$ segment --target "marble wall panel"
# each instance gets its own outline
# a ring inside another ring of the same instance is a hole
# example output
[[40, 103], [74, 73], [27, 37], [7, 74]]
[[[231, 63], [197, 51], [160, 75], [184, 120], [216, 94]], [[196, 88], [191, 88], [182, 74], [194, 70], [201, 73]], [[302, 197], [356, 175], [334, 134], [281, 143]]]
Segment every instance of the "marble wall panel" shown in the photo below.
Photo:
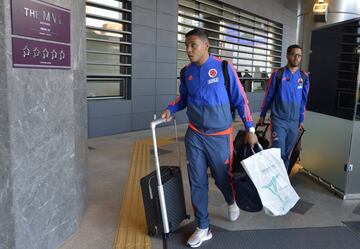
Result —
[[[0, 65], [5, 65], [5, 37], [4, 16], [4, 10], [3, 6], [4, 4], [4, 0], [0, 0], [0, 60], [1, 64]], [[0, 68], [0, 90], [6, 88], [6, 67], [2, 66]]]
[[9, 125], [7, 109], [7, 91], [0, 88], [0, 222], [0, 247], [5, 249], [9, 248], [13, 248], [15, 243], [14, 230], [14, 215], [12, 210], [13, 198], [12, 194], [11, 163], [11, 159], [9, 141]]
[[[86, 77], [86, 41], [85, 37], [86, 32], [85, 23], [86, 18], [85, 9], [85, 0], [80, 1], [72, 1], [73, 9], [79, 14], [75, 16], [74, 24], [76, 23], [81, 24], [76, 28], [72, 28], [72, 36], [78, 36], [77, 41], [74, 42], [72, 46], [73, 62], [73, 91], [74, 115], [74, 122], [75, 126], [74, 133], [74, 147], [75, 157], [74, 172], [72, 176], [74, 184], [74, 188], [78, 191], [75, 192], [74, 199], [78, 204], [78, 208], [74, 210], [73, 216], [75, 217], [76, 222], [70, 231], [73, 233], [80, 225], [81, 221], [86, 209], [87, 195], [87, 139], [87, 132], [88, 128], [87, 121], [87, 100]], [[65, 240], [61, 237], [61, 241]]]

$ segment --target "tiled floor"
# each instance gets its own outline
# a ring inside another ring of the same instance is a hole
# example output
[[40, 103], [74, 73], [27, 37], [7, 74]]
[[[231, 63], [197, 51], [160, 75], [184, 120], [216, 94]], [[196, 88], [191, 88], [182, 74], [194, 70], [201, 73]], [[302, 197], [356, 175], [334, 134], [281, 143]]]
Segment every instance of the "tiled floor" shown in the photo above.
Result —
[[[80, 227], [72, 237], [61, 245], [59, 249], [111, 249], [112, 247], [120, 209], [122, 192], [127, 178], [132, 152], [133, 142], [151, 136], [150, 129], [126, 134], [90, 139], [88, 143], [89, 148], [88, 155], [88, 207]], [[350, 200], [344, 201], [330, 192], [325, 188], [303, 174], [298, 174], [290, 179], [301, 199], [293, 210], [284, 217], [269, 217], [262, 212], [258, 213], [241, 212], [240, 218], [235, 222], [227, 222], [227, 207], [221, 194], [217, 189], [212, 180], [210, 180], [209, 197], [209, 211], [212, 224], [229, 230], [265, 229], [311, 227], [332, 226], [343, 225], [342, 221], [360, 221], [360, 200]], [[178, 125], [180, 148], [185, 192], [188, 212], [192, 215], [192, 211], [189, 198], [189, 189], [185, 164], [185, 153], [182, 138], [186, 129], [186, 125]], [[177, 160], [175, 143], [161, 147], [160, 161], [162, 165], [175, 165]], [[168, 136], [173, 134], [173, 127], [165, 127], [157, 130], [157, 136]], [[152, 242], [154, 249], [162, 248], [162, 241], [154, 238]]]

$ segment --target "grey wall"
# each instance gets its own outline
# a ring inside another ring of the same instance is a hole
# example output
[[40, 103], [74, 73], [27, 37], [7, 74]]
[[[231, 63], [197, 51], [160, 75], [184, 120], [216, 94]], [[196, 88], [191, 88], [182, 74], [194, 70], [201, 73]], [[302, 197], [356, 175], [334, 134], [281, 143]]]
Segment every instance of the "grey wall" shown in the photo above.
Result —
[[[177, 89], [176, 83], [177, 43], [177, 26], [178, 0], [132, 0], [132, 16], [133, 14], [132, 27], [132, 100], [88, 100], [89, 118], [89, 137], [101, 136], [148, 128], [156, 112], [158, 119], [161, 112], [175, 96]], [[283, 24], [283, 55], [287, 53], [285, 49], [296, 41], [296, 29], [297, 25], [296, 18], [296, 0], [255, 0], [251, 1], [243, 0], [224, 0], [224, 2]], [[248, 97], [252, 112], [259, 112], [264, 93], [249, 93]], [[179, 122], [187, 121], [185, 110], [176, 115]], [[284, 55], [281, 64], [287, 63]]]
[[150, 0], [143, 1], [135, 0], [133, 3], [133, 68], [132, 76], [133, 92], [133, 113], [132, 111], [133, 130], [144, 129], [148, 128], [154, 113], [159, 112], [166, 107], [168, 103], [176, 91], [177, 41], [177, 16], [178, 4], [176, 0]]
[[37, 69], [12, 68], [10, 0], [0, 0], [0, 64], [0, 138], [0, 248], [23, 248], [32, 249], [55, 248], [72, 234], [79, 225], [85, 209], [86, 199], [86, 140], [87, 136], [85, 54], [85, 1], [57, 0], [47, 0], [47, 2], [71, 9], [71, 40], [72, 66], [71, 70]]

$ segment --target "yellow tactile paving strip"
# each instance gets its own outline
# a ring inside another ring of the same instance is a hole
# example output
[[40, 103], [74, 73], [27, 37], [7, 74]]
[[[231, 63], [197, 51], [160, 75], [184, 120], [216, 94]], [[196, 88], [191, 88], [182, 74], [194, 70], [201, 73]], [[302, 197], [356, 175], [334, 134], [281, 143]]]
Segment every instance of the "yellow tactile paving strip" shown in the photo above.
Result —
[[[120, 211], [120, 216], [115, 236], [113, 249], [151, 249], [151, 239], [147, 233], [147, 228], [140, 184], [140, 179], [150, 172], [150, 149], [152, 149], [152, 140], [148, 139], [142, 140], [136, 141], [134, 145], [131, 163], [129, 170], [128, 178], [123, 195], [123, 199]], [[159, 147], [160, 146], [175, 142], [172, 138], [159, 138], [157, 142]]]

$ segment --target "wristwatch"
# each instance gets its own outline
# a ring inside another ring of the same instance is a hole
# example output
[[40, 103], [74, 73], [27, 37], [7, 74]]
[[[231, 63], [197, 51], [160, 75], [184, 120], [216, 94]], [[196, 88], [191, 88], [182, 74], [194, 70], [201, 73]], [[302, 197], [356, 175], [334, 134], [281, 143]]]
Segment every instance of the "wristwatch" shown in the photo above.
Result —
[[255, 133], [255, 129], [256, 128], [252, 127], [250, 128], [249, 128], [248, 132], [254, 134]]

